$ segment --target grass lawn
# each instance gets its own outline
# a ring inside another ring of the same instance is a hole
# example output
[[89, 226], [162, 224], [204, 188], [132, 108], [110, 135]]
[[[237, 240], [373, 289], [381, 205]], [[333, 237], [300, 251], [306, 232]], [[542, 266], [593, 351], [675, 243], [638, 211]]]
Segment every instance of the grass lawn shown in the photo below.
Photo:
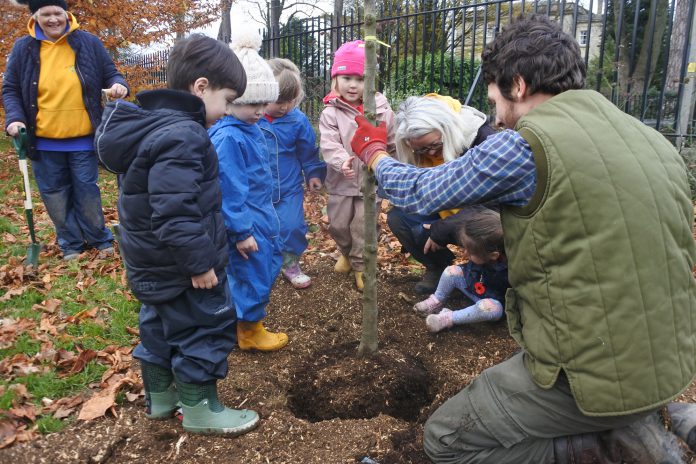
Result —
[[[64, 262], [55, 241], [52, 224], [42, 205], [36, 186], [32, 181], [35, 226], [38, 240], [44, 246], [37, 271], [22, 265], [30, 241], [24, 211], [22, 177], [18, 167], [16, 154], [8, 137], [0, 135], [0, 197], [5, 206], [0, 213], [0, 340], [0, 421], [12, 421], [34, 431], [44, 433], [58, 431], [75, 418], [77, 414], [56, 414], [55, 404], [79, 403], [89, 396], [89, 390], [104, 388], [114, 373], [123, 372], [124, 366], [130, 364], [130, 351], [137, 338], [139, 304], [128, 291], [119, 256], [99, 259], [95, 250], [85, 251], [79, 260]], [[114, 175], [103, 170], [100, 174], [100, 186], [107, 225], [116, 222], [117, 183]]]

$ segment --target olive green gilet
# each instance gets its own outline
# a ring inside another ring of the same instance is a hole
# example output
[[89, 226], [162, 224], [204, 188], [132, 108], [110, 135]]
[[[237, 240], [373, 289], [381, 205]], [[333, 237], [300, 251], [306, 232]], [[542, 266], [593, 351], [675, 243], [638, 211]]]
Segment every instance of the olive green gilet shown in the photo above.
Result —
[[692, 272], [696, 256], [692, 227], [694, 212], [684, 165], [674, 147], [657, 132], [616, 108], [600, 94], [590, 90], [566, 91], [541, 104], [519, 120], [516, 128], [532, 147], [537, 170], [537, 189], [526, 207], [504, 207], [501, 213], [511, 286], [505, 302], [510, 333], [526, 351], [525, 363], [537, 385], [550, 389], [562, 368], [566, 372], [577, 405], [586, 415], [621, 415], [654, 408], [673, 398], [689, 385], [696, 371], [696, 287]]

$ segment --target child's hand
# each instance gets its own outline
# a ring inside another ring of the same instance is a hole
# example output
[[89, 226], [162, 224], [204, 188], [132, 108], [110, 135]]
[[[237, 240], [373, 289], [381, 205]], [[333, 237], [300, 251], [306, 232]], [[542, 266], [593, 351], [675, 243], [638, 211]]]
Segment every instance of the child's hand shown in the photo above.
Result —
[[349, 157], [346, 161], [345, 160], [341, 166], [341, 170], [343, 174], [346, 178], [354, 178], [355, 176], [355, 172], [353, 169], [353, 163], [354, 157]]
[[258, 246], [253, 235], [246, 239], [236, 243], [236, 247], [237, 249], [244, 259], [248, 259], [248, 254], [258, 251]]
[[218, 280], [215, 272], [213, 268], [202, 274], [192, 276], [191, 279], [193, 287], [197, 289], [211, 289], [218, 284]]
[[310, 178], [307, 183], [308, 185], [308, 189], [311, 191], [318, 191], [322, 188], [322, 183], [320, 179], [318, 178]]

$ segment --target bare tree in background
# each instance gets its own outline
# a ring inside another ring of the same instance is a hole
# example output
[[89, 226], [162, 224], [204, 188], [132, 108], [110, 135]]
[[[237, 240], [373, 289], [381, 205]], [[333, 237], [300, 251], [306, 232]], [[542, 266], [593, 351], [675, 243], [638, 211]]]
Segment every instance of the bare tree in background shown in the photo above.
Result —
[[337, 50], [340, 45], [340, 38], [341, 28], [343, 16], [343, 10], [344, 4], [343, 0], [335, 0], [333, 10], [333, 17], [331, 36], [331, 42], [333, 51]]
[[670, 46], [669, 61], [666, 82], [666, 91], [671, 92], [677, 92], [680, 79], [685, 45], [687, 40], [687, 33], [689, 25], [688, 16], [690, 4], [692, 0], [676, 0], [675, 14], [670, 41]]
[[[621, 31], [621, 44], [626, 44], [626, 50], [621, 53], [619, 61], [619, 85], [622, 95], [627, 98], [641, 94], [644, 89], [645, 82], [650, 82], [658, 63], [657, 59], [661, 49], [660, 45], [667, 26], [669, 6], [668, 0], [652, 0], [644, 7], [650, 12], [642, 28], [642, 39], [635, 44], [636, 49], [635, 60], [630, 63], [632, 32], [626, 25], [633, 21], [632, 12], [627, 14], [628, 10], [624, 10], [624, 26]], [[615, 22], [621, 17], [621, 2], [616, 0], [613, 4]], [[637, 8], [641, 4], [637, 3], [633, 8]]]
[[221, 21], [218, 32], [217, 39], [227, 43], [231, 42], [231, 23], [230, 12], [232, 4], [232, 0], [221, 0], [220, 5]]
[[[251, 15], [250, 19], [264, 26], [268, 32], [270, 38], [276, 38], [280, 37], [281, 23], [281, 16], [283, 12], [292, 11], [290, 18], [297, 16], [311, 17], [316, 15], [317, 11], [323, 14], [327, 13], [324, 9], [317, 5], [317, 1], [309, 0], [249, 0], [248, 3], [255, 6], [257, 11], [257, 15]], [[280, 51], [280, 44], [279, 40], [271, 40], [271, 53], [274, 57], [279, 55]]]

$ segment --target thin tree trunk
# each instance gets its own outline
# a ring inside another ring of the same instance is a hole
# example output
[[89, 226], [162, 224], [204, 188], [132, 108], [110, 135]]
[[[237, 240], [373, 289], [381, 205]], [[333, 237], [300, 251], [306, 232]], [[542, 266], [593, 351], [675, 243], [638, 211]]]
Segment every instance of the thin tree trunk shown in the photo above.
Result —
[[[633, 83], [632, 94], [643, 94], [645, 80], [650, 82], [657, 66], [663, 37], [667, 24], [667, 14], [669, 10], [669, 5], [668, 0], [652, 0], [650, 14], [647, 22], [644, 27], [642, 44], [633, 74]], [[654, 24], [654, 34], [650, 36], [651, 24]], [[652, 41], [652, 47], [649, 45]]]
[[331, 34], [331, 38], [332, 50], [336, 51], [341, 44], [340, 42], [341, 28], [343, 16], [343, 0], [335, 0], [334, 2], [332, 27]]
[[[633, 23], [634, 19], [633, 13], [629, 18], [625, 16], [620, 39], [621, 43], [620, 56], [618, 61], [619, 69], [619, 78], [618, 85], [622, 99], [629, 101], [632, 96], [642, 93], [645, 80], [650, 78], [654, 72], [661, 47], [662, 39], [666, 26], [668, 6], [668, 0], [650, 0], [650, 14], [644, 26], [641, 46], [635, 52], [635, 60], [631, 70], [631, 43], [632, 37], [627, 26]], [[615, 20], [618, 21], [620, 8], [618, 0], [614, 5]], [[650, 36], [650, 25], [654, 23], [654, 36]], [[652, 42], [652, 55], [649, 54]], [[651, 62], [648, 68], [648, 61]]]
[[[363, 186], [365, 237], [363, 256], [365, 265], [364, 277], [362, 325], [362, 335], [359, 347], [359, 355], [366, 356], [374, 354], [378, 347], [378, 313], [376, 297], [376, 254], [377, 248], [376, 193], [376, 184], [374, 175], [364, 166]], [[374, 124], [376, 123], [375, 82], [377, 69], [375, 0], [365, 0], [365, 20], [364, 31], [366, 39], [365, 52], [365, 72], [363, 101], [365, 116]]]
[[280, 53], [280, 42], [279, 38], [280, 34], [280, 17], [282, 9], [280, 0], [271, 0], [270, 5], [270, 24], [271, 46], [271, 57], [278, 57]]
[[677, 116], [677, 121], [676, 126], [677, 132], [676, 147], [681, 150], [685, 140], [684, 136], [688, 133], [689, 124], [693, 117], [696, 104], [696, 71], [691, 64], [696, 62], [696, 12], [691, 19], [690, 33], [688, 39], [689, 46], [688, 67], [684, 82], [679, 84], [684, 86], [680, 92], [680, 110]]
[[219, 28], [217, 39], [226, 43], [230, 43], [231, 39], [231, 23], [230, 12], [232, 4], [232, 0], [221, 0], [220, 4], [221, 16], [221, 22]]
[[685, 45], [687, 38], [686, 36], [689, 24], [689, 12], [690, 0], [676, 0], [676, 9], [670, 42], [670, 50], [668, 68], [666, 82], [666, 91], [671, 92], [677, 92], [679, 84]]

